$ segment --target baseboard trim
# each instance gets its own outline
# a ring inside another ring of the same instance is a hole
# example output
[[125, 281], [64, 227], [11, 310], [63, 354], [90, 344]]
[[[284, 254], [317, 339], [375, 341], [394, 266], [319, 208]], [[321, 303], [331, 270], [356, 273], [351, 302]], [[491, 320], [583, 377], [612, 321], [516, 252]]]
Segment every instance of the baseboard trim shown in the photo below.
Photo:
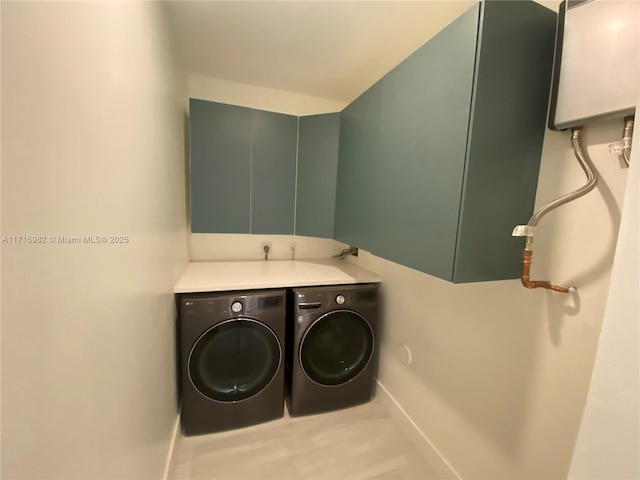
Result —
[[414, 445], [424, 456], [427, 462], [440, 479], [462, 480], [462, 478], [454, 468], [438, 450], [420, 428], [416, 425], [408, 414], [384, 386], [377, 380], [377, 392], [376, 397], [385, 408], [393, 420], [409, 438]]
[[175, 464], [174, 454], [179, 435], [180, 417], [179, 413], [177, 415], [174, 424], [173, 432], [172, 437], [166, 458], [164, 470], [162, 478], [164, 480], [168, 480], [169, 476], [174, 469]]

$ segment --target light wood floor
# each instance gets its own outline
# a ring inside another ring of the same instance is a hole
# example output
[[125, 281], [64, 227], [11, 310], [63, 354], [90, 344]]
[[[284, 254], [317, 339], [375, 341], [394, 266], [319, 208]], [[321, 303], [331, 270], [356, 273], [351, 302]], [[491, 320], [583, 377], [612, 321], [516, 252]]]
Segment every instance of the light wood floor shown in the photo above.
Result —
[[392, 480], [417, 479], [436, 480], [436, 476], [415, 448], [390, 418], [383, 406], [375, 400], [367, 404], [339, 411], [316, 415], [290, 418], [286, 413], [284, 418], [263, 424], [222, 433], [191, 437], [179, 437], [174, 454], [173, 469], [168, 478], [177, 480], [196, 479], [270, 479], [287, 480], [310, 479], [324, 480], [337, 479], [387, 479]]

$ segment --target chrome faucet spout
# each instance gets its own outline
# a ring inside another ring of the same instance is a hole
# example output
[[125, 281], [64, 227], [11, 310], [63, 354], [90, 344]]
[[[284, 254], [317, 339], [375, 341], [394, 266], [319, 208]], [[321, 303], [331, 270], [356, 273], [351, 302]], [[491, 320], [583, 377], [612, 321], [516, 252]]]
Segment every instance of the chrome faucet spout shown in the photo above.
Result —
[[337, 258], [342, 259], [347, 258], [345, 257], [349, 255], [358, 256], [358, 248], [356, 247], [350, 247], [342, 250], [340, 254], [334, 255], [333, 258]]

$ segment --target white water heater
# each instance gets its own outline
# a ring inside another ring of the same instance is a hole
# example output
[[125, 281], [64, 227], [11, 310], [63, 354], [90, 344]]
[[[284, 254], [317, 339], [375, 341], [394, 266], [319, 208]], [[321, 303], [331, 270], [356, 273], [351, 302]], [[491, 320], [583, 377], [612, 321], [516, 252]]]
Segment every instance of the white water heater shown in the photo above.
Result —
[[640, 0], [564, 0], [560, 7], [556, 39], [556, 48], [549, 118], [549, 128], [559, 130], [582, 125], [591, 119], [601, 117], [622, 117], [634, 114], [640, 86]]

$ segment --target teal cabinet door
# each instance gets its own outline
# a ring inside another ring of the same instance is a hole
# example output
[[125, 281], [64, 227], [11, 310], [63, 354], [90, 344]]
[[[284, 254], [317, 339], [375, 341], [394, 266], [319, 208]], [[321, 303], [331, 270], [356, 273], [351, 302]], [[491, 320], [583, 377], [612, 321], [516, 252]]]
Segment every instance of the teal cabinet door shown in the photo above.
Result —
[[191, 231], [195, 233], [250, 233], [250, 155], [251, 109], [190, 98], [189, 126], [189, 141], [190, 157], [189, 168], [190, 192]]
[[382, 86], [379, 81], [341, 112], [340, 136], [335, 215], [335, 239], [376, 253], [383, 232], [379, 221], [378, 208], [378, 201], [385, 188], [383, 179], [378, 172], [381, 160], [380, 137], [380, 116], [382, 101]]
[[377, 247], [380, 256], [451, 281], [455, 249], [471, 101], [479, 7], [474, 6], [385, 76], [382, 81], [383, 96], [380, 133], [382, 160], [379, 167], [380, 176], [384, 179], [384, 198], [378, 198], [379, 221], [385, 226]]
[[478, 5], [464, 14], [390, 72], [342, 112], [335, 232], [337, 240], [357, 246], [389, 260], [451, 280], [453, 265], [471, 99], [478, 18]]
[[251, 234], [294, 234], [295, 189], [296, 179], [297, 129], [298, 118], [294, 116], [258, 110], [252, 110], [251, 149]]
[[327, 238], [334, 238], [334, 225], [339, 142], [340, 118], [340, 113], [318, 115], [299, 117], [296, 214], [295, 233], [297, 235]]
[[484, 3], [475, 82], [475, 91], [467, 153], [466, 167], [454, 271], [454, 282], [468, 282], [517, 278], [521, 275], [521, 259], [524, 239], [510, 236], [514, 226], [527, 223], [533, 212], [546, 120], [555, 38], [556, 14], [536, 3], [523, 1], [490, 1]]

